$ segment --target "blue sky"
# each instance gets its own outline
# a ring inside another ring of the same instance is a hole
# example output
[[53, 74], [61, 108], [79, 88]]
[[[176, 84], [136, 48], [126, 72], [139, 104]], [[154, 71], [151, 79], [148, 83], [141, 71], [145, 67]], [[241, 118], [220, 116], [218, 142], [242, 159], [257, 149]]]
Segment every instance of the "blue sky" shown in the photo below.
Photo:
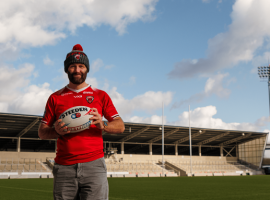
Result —
[[68, 83], [63, 64], [66, 55], [76, 43], [81, 44], [89, 58], [91, 65], [87, 80], [89, 84], [104, 90], [110, 95], [124, 121], [143, 123], [161, 123], [161, 105], [164, 100], [166, 124], [186, 126], [188, 122], [187, 112], [189, 104], [191, 108], [191, 125], [199, 127], [261, 131], [269, 132], [269, 102], [266, 82], [261, 82], [256, 71], [257, 66], [268, 65], [269, 51], [270, 22], [267, 21], [270, 2], [262, 0], [167, 0], [108, 1], [104, 0], [73, 2], [66, 4], [64, 0], [40, 2], [26, 1], [22, 2], [14, 0], [8, 2], [0, 3], [0, 59], [0, 68], [2, 72], [0, 76], [0, 112], [42, 115], [48, 96], [53, 92], [63, 87]]

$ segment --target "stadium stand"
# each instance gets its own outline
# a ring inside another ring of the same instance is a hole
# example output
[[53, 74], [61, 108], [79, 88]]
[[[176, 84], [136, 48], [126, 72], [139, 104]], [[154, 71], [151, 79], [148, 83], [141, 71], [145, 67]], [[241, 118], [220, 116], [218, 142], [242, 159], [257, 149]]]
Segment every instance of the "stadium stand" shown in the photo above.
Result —
[[33, 159], [26, 158], [22, 159], [16, 159], [18, 160], [12, 159], [13, 160], [7, 159], [1, 159], [0, 162], [0, 175], [4, 175], [3, 179], [4, 178], [39, 178], [42, 176], [40, 175], [45, 175], [50, 176], [51, 174], [51, 169], [47, 167], [47, 165], [43, 163], [41, 159]]
[[123, 176], [127, 177], [128, 173], [130, 177], [134, 176], [135, 177], [136, 175], [140, 177], [145, 176], [151, 177], [154, 176], [161, 176], [163, 172], [166, 176], [177, 176], [177, 174], [173, 171], [175, 170], [170, 170], [163, 168], [162, 167], [158, 162], [152, 161], [144, 162], [146, 161], [127, 161], [115, 162], [114, 160], [106, 159], [106, 163], [108, 174], [108, 175], [112, 175], [116, 174], [123, 177]]
[[[215, 176], [255, 174], [262, 174], [262, 165], [266, 165], [266, 160], [263, 160], [264, 151], [266, 146], [266, 140], [268, 133], [262, 132], [230, 130], [222, 130], [191, 127], [192, 149], [192, 163], [190, 162], [189, 131], [189, 127], [174, 126], [164, 125], [164, 167], [162, 163], [162, 150], [161, 141], [162, 125], [131, 123], [125, 122], [125, 131], [121, 134], [110, 134], [103, 132], [105, 160], [107, 165], [108, 172], [108, 176], [112, 177], [119, 176], [126, 177], [130, 176], [135, 177], [168, 175], [169, 176], [198, 176], [200, 175]], [[23, 115], [18, 114], [0, 113], [0, 178], [20, 176], [29, 176], [29, 178], [36, 176], [43, 177], [52, 176], [51, 171], [53, 166], [56, 149], [56, 140], [39, 140], [37, 132], [41, 116]]]
[[167, 165], [169, 169], [170, 167], [174, 167], [174, 169], [178, 169], [184, 171], [188, 174], [191, 173], [191, 167], [192, 169], [192, 173], [196, 176], [214, 176], [216, 175], [227, 176], [236, 175], [234, 176], [240, 175], [253, 174], [257, 174], [261, 173], [262, 174], [261, 170], [255, 170], [250, 167], [246, 165], [243, 165], [238, 162], [215, 161], [192, 161], [190, 165], [190, 161], [183, 161], [169, 160], [171, 161], [166, 161], [165, 165]]

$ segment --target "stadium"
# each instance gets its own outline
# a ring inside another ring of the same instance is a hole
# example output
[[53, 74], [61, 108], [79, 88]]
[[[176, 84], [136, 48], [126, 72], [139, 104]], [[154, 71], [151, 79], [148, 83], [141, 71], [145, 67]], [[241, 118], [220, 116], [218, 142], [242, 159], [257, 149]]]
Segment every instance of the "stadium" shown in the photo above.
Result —
[[[220, 185], [214, 190], [218, 191], [222, 187], [225, 191], [236, 183], [233, 190], [229, 189], [228, 193], [233, 192], [233, 196], [240, 195], [248, 199], [253, 197], [246, 197], [248, 191], [236, 189], [238, 183], [264, 191], [268, 176], [254, 176], [269, 173], [269, 162], [263, 158], [264, 152], [267, 147], [266, 144], [268, 133], [247, 131], [207, 129], [195, 127], [191, 127], [192, 149], [189, 144], [189, 127], [173, 126], [164, 125], [164, 153], [162, 157], [162, 125], [155, 124], [125, 123], [125, 131], [121, 134], [110, 134], [103, 132], [104, 149], [108, 181], [110, 185], [110, 199], [130, 199], [131, 194], [136, 199], [178, 199], [180, 194], [171, 188], [180, 187], [186, 192], [181, 191], [181, 196], [190, 197], [190, 188], [199, 187], [193, 195], [209, 190], [210, 196], [204, 196], [208, 199], [216, 199], [216, 192], [210, 192], [216, 187], [212, 185]], [[56, 148], [56, 140], [41, 140], [38, 136], [38, 128], [42, 116], [0, 113], [0, 188], [5, 191], [1, 194], [7, 198], [34, 199], [44, 195], [44, 199], [51, 199], [53, 180], [52, 170]], [[14, 189], [20, 193], [11, 193]], [[200, 177], [200, 179], [188, 178], [190, 177]], [[218, 199], [226, 198], [227, 194]], [[260, 186], [254, 183], [260, 181]], [[249, 179], [241, 179], [245, 176]], [[268, 195], [262, 192], [262, 196]], [[204, 184], [205, 180], [209, 184]], [[125, 187], [126, 183], [130, 187]], [[153, 188], [148, 187], [153, 184]], [[143, 188], [148, 188], [146, 192]]]
[[[265, 174], [262, 164], [268, 164], [263, 159], [268, 133], [260, 132], [229, 130], [220, 130], [191, 127], [192, 149], [192, 156], [190, 155], [189, 134], [189, 127], [173, 126], [164, 125], [164, 157], [162, 154], [162, 125], [125, 123], [125, 131], [121, 134], [113, 134], [103, 133], [104, 149], [108, 172], [108, 177], [139, 177], [172, 176], [206, 176], [257, 175]], [[51, 168], [54, 162], [56, 147], [56, 140], [40, 140], [37, 133], [39, 124], [42, 117], [38, 116], [0, 113], [0, 120], [1, 178], [46, 177], [52, 177]], [[164, 161], [164, 167], [162, 164], [162, 156]]]

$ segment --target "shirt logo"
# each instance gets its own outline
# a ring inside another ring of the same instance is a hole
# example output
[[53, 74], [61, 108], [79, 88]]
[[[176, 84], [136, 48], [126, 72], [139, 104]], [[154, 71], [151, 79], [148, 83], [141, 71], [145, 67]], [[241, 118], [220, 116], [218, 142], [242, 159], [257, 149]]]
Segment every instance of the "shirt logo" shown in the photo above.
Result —
[[84, 107], [78, 107], [80, 108], [71, 109], [70, 111], [70, 109], [59, 116], [59, 119], [63, 119], [67, 116], [71, 115], [72, 120], [73, 119], [81, 117], [81, 114], [78, 112], [82, 112], [86, 111], [87, 113], [85, 115], [91, 112], [91, 108], [89, 111], [88, 109], [90, 108]]
[[93, 92], [88, 91], [84, 91], [83, 94], [93, 94]]
[[78, 60], [80, 59], [80, 54], [76, 54], [74, 57]]
[[79, 113], [75, 113], [71, 115], [71, 118], [74, 119], [81, 117], [81, 114]]
[[93, 102], [94, 98], [93, 96], [87, 96], [86, 99], [89, 104], [91, 104]]
[[63, 96], [69, 95], [74, 93], [68, 92], [70, 93], [64, 93], [60, 95]]
[[74, 96], [74, 98], [82, 98], [82, 95], [76, 95], [78, 96]]

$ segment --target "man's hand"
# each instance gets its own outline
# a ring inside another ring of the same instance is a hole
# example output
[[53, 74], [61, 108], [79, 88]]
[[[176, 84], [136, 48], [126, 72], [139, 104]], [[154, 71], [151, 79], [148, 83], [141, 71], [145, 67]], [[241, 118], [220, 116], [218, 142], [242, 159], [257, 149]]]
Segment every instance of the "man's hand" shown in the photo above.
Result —
[[70, 133], [70, 131], [67, 131], [67, 126], [63, 127], [65, 124], [63, 122], [61, 123], [62, 120], [60, 119], [55, 122], [55, 127], [53, 128], [43, 123], [40, 123], [39, 130], [38, 129], [38, 134], [41, 140], [42, 139], [54, 139], [58, 138], [63, 135]]
[[102, 130], [104, 129], [104, 127], [101, 115], [99, 114], [97, 109], [95, 108], [91, 108], [92, 112], [89, 112], [91, 113], [89, 114], [94, 116], [89, 119], [92, 120], [93, 120], [91, 124], [97, 125], [96, 126], [96, 127]]
[[107, 123], [109, 125], [105, 128], [104, 126], [101, 115], [99, 114], [97, 109], [95, 108], [91, 108], [92, 110], [93, 111], [89, 113], [94, 116], [89, 119], [92, 120], [92, 124], [96, 125], [96, 127], [109, 133], [114, 134], [120, 133], [124, 132], [125, 128], [124, 123], [120, 117], [118, 117]]
[[62, 136], [66, 134], [70, 133], [70, 131], [67, 131], [67, 128], [69, 127], [65, 126], [64, 127], [65, 123], [62, 122], [61, 124], [62, 119], [58, 119], [55, 123], [55, 130], [58, 134]]

